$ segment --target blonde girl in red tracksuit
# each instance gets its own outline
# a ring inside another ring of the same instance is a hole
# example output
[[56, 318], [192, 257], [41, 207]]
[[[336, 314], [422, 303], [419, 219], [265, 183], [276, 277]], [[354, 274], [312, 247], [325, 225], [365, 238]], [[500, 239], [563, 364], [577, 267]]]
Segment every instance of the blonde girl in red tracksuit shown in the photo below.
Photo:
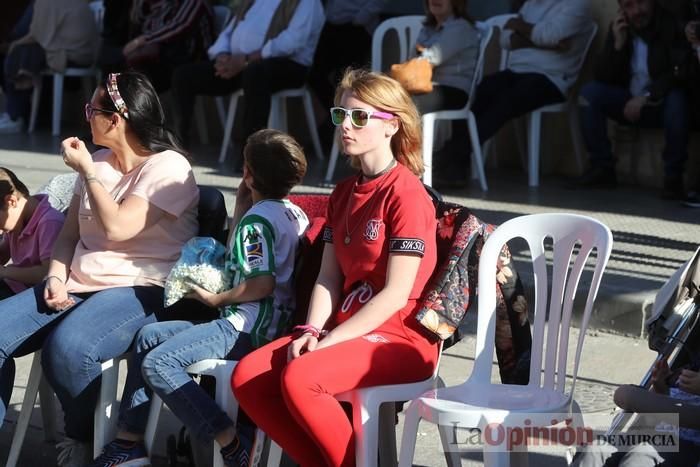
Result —
[[418, 176], [423, 172], [419, 115], [410, 97], [397, 82], [381, 74], [359, 70], [347, 72], [336, 92], [336, 107], [331, 109], [332, 120], [341, 130], [343, 149], [359, 172], [338, 184], [330, 197], [321, 270], [313, 290], [307, 322], [293, 335], [279, 339], [246, 356], [237, 366], [232, 378], [234, 393], [245, 412], [298, 463], [304, 466], [350, 466], [355, 464], [353, 426], [334, 395], [356, 388], [414, 382], [428, 378], [434, 371], [438, 355], [438, 343], [415, 319], [420, 295], [436, 265], [436, 220], [434, 207]]

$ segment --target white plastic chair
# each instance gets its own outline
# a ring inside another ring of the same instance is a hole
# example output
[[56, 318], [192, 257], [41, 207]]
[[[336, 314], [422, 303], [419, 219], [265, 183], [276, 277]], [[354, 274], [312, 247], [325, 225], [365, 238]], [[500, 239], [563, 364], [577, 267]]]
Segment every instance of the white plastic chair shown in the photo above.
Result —
[[[406, 61], [409, 57], [410, 53], [410, 48], [416, 43], [417, 37], [423, 24], [425, 17], [421, 15], [408, 15], [388, 19], [379, 24], [375, 30], [372, 37], [371, 68], [374, 71], [383, 71], [383, 49], [385, 37], [388, 32], [394, 31], [397, 37], [398, 43], [397, 49], [392, 49], [392, 53], [398, 53], [395, 63]], [[333, 141], [329, 162], [325, 178], [325, 182], [331, 183], [336, 166], [339, 153], [338, 136], [336, 131]]]
[[[192, 375], [207, 375], [216, 378], [215, 395], [215, 401], [235, 424], [237, 419], [239, 404], [235, 398], [229, 382], [233, 371], [238, 362], [218, 359], [206, 359], [189, 366], [186, 371]], [[148, 452], [151, 453], [159, 417], [163, 402], [157, 395], [153, 393], [144, 439]], [[251, 467], [259, 465], [265, 438], [263, 431], [257, 430], [250, 462]], [[213, 446], [213, 467], [223, 467], [223, 460], [219, 452], [221, 447], [214, 441]], [[281, 455], [281, 450], [273, 443], [271, 449]]]
[[[317, 159], [322, 160], [323, 156], [319, 137], [317, 131], [317, 126], [312, 101], [311, 94], [307, 86], [293, 89], [286, 89], [272, 94], [271, 101], [270, 111], [267, 124], [268, 128], [274, 128], [283, 131], [287, 131], [287, 108], [286, 104], [288, 98], [297, 97], [302, 98], [303, 105], [312, 142]], [[238, 100], [243, 94], [243, 90], [238, 90], [232, 94], [230, 98], [228, 111], [224, 128], [224, 134], [219, 157], [219, 163], [223, 163], [227, 155], [231, 137], [231, 133], [233, 128]]]
[[453, 110], [446, 110], [427, 113], [422, 116], [422, 132], [423, 136], [422, 151], [422, 157], [426, 168], [423, 177], [423, 182], [427, 185], [432, 186], [432, 161], [435, 123], [439, 120], [467, 120], [468, 128], [472, 149], [472, 170], [473, 178], [478, 178], [482, 190], [487, 192], [488, 188], [484, 168], [484, 161], [475, 117], [471, 110], [477, 87], [484, 73], [485, 52], [491, 41], [492, 37], [497, 40], [498, 36], [493, 34], [494, 28], [487, 26], [480, 30], [480, 42], [479, 53], [469, 94], [469, 98], [463, 109]]
[[[16, 467], [37, 395], [40, 394], [41, 406], [45, 436], [47, 440], [54, 440], [56, 432], [56, 416], [54, 398], [54, 393], [43, 376], [41, 365], [41, 351], [36, 351], [33, 356], [27, 387], [24, 396], [16, 429], [14, 434], [6, 467]], [[119, 362], [128, 358], [129, 354], [125, 354], [115, 359], [111, 359], [101, 364], [102, 376], [99, 399], [94, 412], [94, 423], [93, 456], [99, 456], [106, 440], [112, 440], [116, 433], [116, 425], [117, 419], [115, 412], [118, 383]]]
[[41, 401], [40, 407], [42, 414], [44, 434], [46, 441], [56, 441], [56, 418], [54, 394], [47, 382], [42, 378], [41, 361], [41, 351], [37, 351], [33, 355], [27, 384], [25, 392], [25, 396], [23, 400], [7, 460], [6, 467], [15, 467], [18, 460], [38, 393]]
[[[377, 465], [377, 456], [378, 451], [383, 465], [396, 465], [396, 451], [394, 426], [395, 414], [395, 407], [394, 403], [413, 399], [426, 391], [436, 388], [439, 380], [438, 373], [442, 349], [442, 342], [439, 347], [440, 356], [433, 374], [426, 380], [414, 383], [378, 386], [359, 389], [339, 394], [335, 396], [338, 401], [352, 403], [353, 425], [355, 429], [355, 462], [358, 467], [372, 467]], [[441, 431], [441, 440], [446, 449], [448, 445], [449, 433]], [[383, 442], [380, 448], [379, 444], [380, 438]], [[458, 460], [455, 465], [460, 465]], [[445, 449], [446, 455], [449, 450]]]
[[[88, 67], [68, 67], [62, 72], [56, 72], [52, 70], [44, 70], [41, 75], [53, 76], [53, 96], [52, 119], [52, 135], [57, 137], [60, 133], [62, 104], [63, 96], [63, 86], [65, 77], [80, 77], [84, 78], [84, 87], [88, 95], [91, 91], [85, 79], [92, 77], [99, 81], [100, 72], [94, 64]], [[34, 131], [38, 112], [42, 88], [42, 79], [40, 75], [34, 82], [32, 97], [30, 119], [28, 130], [29, 134]], [[102, 0], [89, 2], [97, 27], [98, 33], [102, 32], [103, 19], [104, 15], [104, 5]]]
[[[567, 101], [542, 107], [530, 113], [527, 120], [528, 142], [527, 152], [528, 158], [528, 186], [533, 187], [539, 186], [539, 168], [542, 114], [551, 113], [566, 112], [568, 116], [569, 128], [577, 164], [579, 170], [583, 170], [583, 163], [581, 129], [579, 118], [579, 105], [577, 92], [571, 91], [567, 97]], [[583, 66], [589, 50], [598, 30], [597, 24], [592, 22], [590, 34], [585, 48], [576, 67], [575, 73], [578, 76]]]
[[[208, 144], [209, 140], [203, 99], [200, 95], [196, 100], [194, 111], [197, 130], [202, 144]], [[230, 8], [224, 5], [213, 5], [214, 21], [214, 30], [217, 35], [223, 30], [231, 18], [232, 13]], [[216, 97], [215, 100], [217, 112], [220, 121], [223, 127], [226, 120], [224, 97]]]
[[[418, 424], [421, 419], [434, 423], [466, 428], [484, 428], [491, 423], [523, 427], [524, 418], [529, 419], [531, 428], [550, 426], [552, 419], [573, 418], [579, 428], [583, 423], [580, 409], [573, 397], [584, 337], [603, 272], [612, 250], [612, 234], [605, 225], [591, 218], [573, 214], [536, 214], [514, 218], [497, 228], [484, 245], [479, 262], [479, 283], [476, 352], [474, 367], [470, 376], [463, 384], [427, 392], [411, 403], [406, 413], [399, 466], [409, 467], [414, 453]], [[491, 377], [495, 331], [496, 285], [494, 278], [502, 246], [509, 240], [518, 236], [528, 243], [533, 263], [535, 291], [532, 351], [528, 385], [492, 384]], [[582, 272], [587, 262], [594, 264], [590, 285], [585, 284], [580, 295], [587, 294], [574, 358], [571, 385], [566, 393], [567, 357], [573, 305]], [[484, 466], [508, 466], [511, 460], [504, 445], [495, 446], [484, 443]], [[548, 279], [544, 240], [552, 240], [552, 282]], [[589, 256], [594, 248], [596, 252], [595, 260]]]

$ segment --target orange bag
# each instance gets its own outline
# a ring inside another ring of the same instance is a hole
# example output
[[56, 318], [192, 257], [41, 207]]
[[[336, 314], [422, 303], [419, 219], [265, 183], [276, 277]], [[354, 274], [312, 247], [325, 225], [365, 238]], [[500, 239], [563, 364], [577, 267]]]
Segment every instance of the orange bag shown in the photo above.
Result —
[[390, 76], [400, 82], [409, 94], [422, 94], [431, 92], [433, 90], [432, 79], [432, 71], [433, 67], [429, 60], [422, 58], [414, 58], [405, 62], [391, 65]]

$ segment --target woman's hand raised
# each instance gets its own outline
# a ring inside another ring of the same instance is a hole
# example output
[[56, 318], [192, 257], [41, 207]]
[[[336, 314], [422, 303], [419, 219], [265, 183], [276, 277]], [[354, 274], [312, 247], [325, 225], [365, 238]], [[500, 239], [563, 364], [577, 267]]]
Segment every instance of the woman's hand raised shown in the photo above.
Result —
[[94, 173], [92, 156], [86, 147], [85, 143], [77, 137], [70, 137], [63, 140], [61, 144], [61, 153], [64, 163], [82, 176], [86, 176]]

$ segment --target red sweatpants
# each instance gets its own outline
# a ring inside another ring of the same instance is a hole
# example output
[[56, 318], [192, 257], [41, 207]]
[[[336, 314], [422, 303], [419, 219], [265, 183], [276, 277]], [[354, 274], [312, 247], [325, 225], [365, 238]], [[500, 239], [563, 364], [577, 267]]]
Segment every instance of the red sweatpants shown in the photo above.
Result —
[[373, 333], [320, 350], [307, 353], [287, 363], [287, 349], [292, 337], [281, 338], [249, 354], [238, 363], [232, 377], [232, 386], [239, 404], [258, 426], [274, 440], [301, 466], [355, 466], [353, 429], [351, 422], [334, 395], [353, 389], [388, 384], [399, 384], [419, 381], [430, 377], [437, 362], [437, 345], [415, 330], [404, 326], [398, 314]]

